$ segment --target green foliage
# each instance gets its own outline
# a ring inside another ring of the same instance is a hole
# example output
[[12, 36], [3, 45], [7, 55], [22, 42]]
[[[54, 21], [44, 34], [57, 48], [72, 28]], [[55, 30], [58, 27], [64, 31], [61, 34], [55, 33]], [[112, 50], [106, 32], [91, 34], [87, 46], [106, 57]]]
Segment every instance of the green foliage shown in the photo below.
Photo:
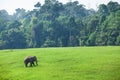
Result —
[[108, 8], [110, 12], [114, 12], [120, 9], [120, 5], [116, 2], [114, 2], [110, 1], [107, 6], [108, 6]]
[[38, 3], [33, 6], [39, 8], [41, 7], [41, 5], [38, 1]]
[[[120, 45], [119, 42], [120, 42], [119, 38], [120, 34], [120, 5], [119, 3], [110, 1], [107, 5], [103, 4], [100, 4], [99, 7], [98, 11], [96, 11], [92, 9], [86, 9], [81, 3], [80, 5], [78, 1], [70, 2], [69, 2], [65, 4], [60, 3], [58, 0], [45, 0], [45, 2], [42, 6], [40, 2], [38, 2], [34, 5], [35, 9], [31, 11], [25, 11], [25, 9], [19, 9], [21, 8], [16, 9], [16, 13], [13, 13], [15, 14], [11, 16], [4, 10], [0, 10], [0, 49], [13, 48], [23, 48], [28, 47], [26, 48], [33, 47], [58, 47], [77, 46], [94, 46], [113, 45]], [[24, 46], [18, 47], [19, 39], [21, 44], [22, 45]], [[14, 43], [13, 47], [11, 47], [11, 43], [12, 44]]]
[[117, 38], [116, 43], [116, 45], [120, 45], [120, 34]]
[[55, 45], [55, 41], [54, 41], [47, 39], [44, 43], [42, 47], [54, 47]]

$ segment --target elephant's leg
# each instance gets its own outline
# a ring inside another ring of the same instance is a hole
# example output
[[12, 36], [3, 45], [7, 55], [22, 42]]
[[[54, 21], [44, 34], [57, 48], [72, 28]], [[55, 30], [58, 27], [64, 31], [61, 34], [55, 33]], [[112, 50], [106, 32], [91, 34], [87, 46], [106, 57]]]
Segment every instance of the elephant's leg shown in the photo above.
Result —
[[30, 62], [30, 67], [32, 67], [32, 62]]
[[25, 64], [25, 67], [27, 67], [27, 64]]
[[38, 65], [37, 60], [35, 61], [36, 63], [36, 65]]
[[28, 63], [30, 62], [27, 62], [26, 65], [26, 67], [28, 67]]
[[25, 66], [26, 68], [28, 64], [28, 62], [24, 62]]
[[32, 63], [33, 66], [35, 66], [34, 61]]

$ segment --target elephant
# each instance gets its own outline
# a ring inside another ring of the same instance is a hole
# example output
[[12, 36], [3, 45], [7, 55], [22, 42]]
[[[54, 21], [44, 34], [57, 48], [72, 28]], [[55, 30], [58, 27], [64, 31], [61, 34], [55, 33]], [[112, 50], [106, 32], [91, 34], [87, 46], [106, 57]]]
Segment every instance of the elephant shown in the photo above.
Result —
[[[34, 66], [38, 65], [37, 61], [37, 57], [36, 56], [32, 56], [32, 58], [30, 55], [28, 58], [27, 56], [24, 60], [25, 67], [28, 67], [28, 63], [30, 63], [30, 67]], [[36, 62], [36, 65], [35, 64], [34, 62]]]

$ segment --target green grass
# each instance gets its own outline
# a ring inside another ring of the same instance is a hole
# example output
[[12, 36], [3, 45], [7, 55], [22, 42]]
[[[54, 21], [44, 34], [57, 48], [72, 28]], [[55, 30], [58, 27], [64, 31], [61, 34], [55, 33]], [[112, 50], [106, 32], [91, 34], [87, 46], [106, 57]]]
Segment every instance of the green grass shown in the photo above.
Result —
[[[106, 47], [78, 47], [60, 48], [43, 48], [25, 49], [7, 50], [0, 50], [0, 80], [120, 80], [120, 46], [110, 46]], [[31, 56], [36, 55], [38, 58], [38, 64], [40, 64], [36, 67], [31, 67], [25, 68], [23, 62], [25, 57], [30, 55]]]

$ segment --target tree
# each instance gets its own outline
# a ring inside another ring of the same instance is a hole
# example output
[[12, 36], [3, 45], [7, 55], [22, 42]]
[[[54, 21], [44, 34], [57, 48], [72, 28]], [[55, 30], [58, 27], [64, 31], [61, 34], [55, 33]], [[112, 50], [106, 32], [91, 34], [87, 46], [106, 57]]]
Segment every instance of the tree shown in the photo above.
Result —
[[45, 2], [42, 6], [40, 2], [39, 2], [34, 5], [37, 9], [34, 9], [30, 11], [25, 11], [25, 9], [19, 9], [21, 8], [16, 9], [16, 13], [13, 14], [15, 15], [10, 15], [4, 10], [0, 10], [0, 47], [1, 49], [14, 48], [43, 47], [57, 47], [61, 46], [65, 47], [70, 46], [90, 46], [115, 45], [119, 45], [120, 39], [119, 40], [120, 32], [120, 5], [118, 2], [114, 2], [110, 1], [107, 5], [103, 4], [99, 5], [98, 11], [96, 11], [92, 9], [86, 9], [84, 5], [80, 4], [76, 1], [72, 2], [72, 1], [65, 4], [60, 3], [58, 0], [45, 0]]
[[22, 8], [23, 9], [17, 8], [16, 11], [17, 12], [13, 14], [14, 20], [19, 20], [23, 19], [26, 15], [26, 10]]
[[8, 27], [9, 29], [14, 28], [19, 29], [22, 24], [22, 23], [16, 20], [14, 21], [11, 23], [10, 23]]
[[43, 23], [39, 23], [39, 24], [34, 25], [33, 30], [33, 39], [34, 47], [41, 47], [43, 45], [44, 41], [43, 28]]
[[68, 24], [69, 28], [68, 26], [69, 32], [69, 46], [75, 46], [79, 45], [79, 39], [78, 41], [79, 33], [79, 27], [77, 27], [77, 25], [75, 21], [75, 18], [74, 17], [70, 17]]
[[120, 34], [117, 38], [116, 43], [116, 45], [120, 46]]
[[94, 33], [91, 33], [87, 41], [87, 45], [90, 46], [95, 46], [96, 44], [95, 45], [96, 36], [96, 32], [92, 32]]
[[88, 29], [88, 34], [89, 34], [95, 31], [97, 27], [98, 29], [99, 25], [99, 21], [97, 17], [95, 18], [93, 18], [92, 21], [91, 19], [89, 23], [88, 21], [87, 31]]
[[45, 42], [42, 47], [55, 47], [56, 45], [55, 41], [51, 40], [48, 38], [49, 39], [45, 40]]
[[102, 5], [99, 5], [99, 9], [98, 12], [103, 15], [103, 14], [108, 15], [109, 13], [108, 7], [104, 4], [100, 4]]
[[41, 5], [42, 4], [38, 2], [38, 3], [33, 6], [37, 8], [40, 9]]
[[3, 44], [3, 46], [1, 47], [10, 49], [19, 48], [26, 48], [26, 39], [23, 32], [16, 29], [10, 29], [10, 30], [3, 32], [2, 31], [1, 38], [2, 41], [1, 41]]
[[115, 12], [115, 11], [120, 9], [120, 5], [116, 2], [114, 2], [110, 1], [107, 5], [108, 8], [110, 12]]

